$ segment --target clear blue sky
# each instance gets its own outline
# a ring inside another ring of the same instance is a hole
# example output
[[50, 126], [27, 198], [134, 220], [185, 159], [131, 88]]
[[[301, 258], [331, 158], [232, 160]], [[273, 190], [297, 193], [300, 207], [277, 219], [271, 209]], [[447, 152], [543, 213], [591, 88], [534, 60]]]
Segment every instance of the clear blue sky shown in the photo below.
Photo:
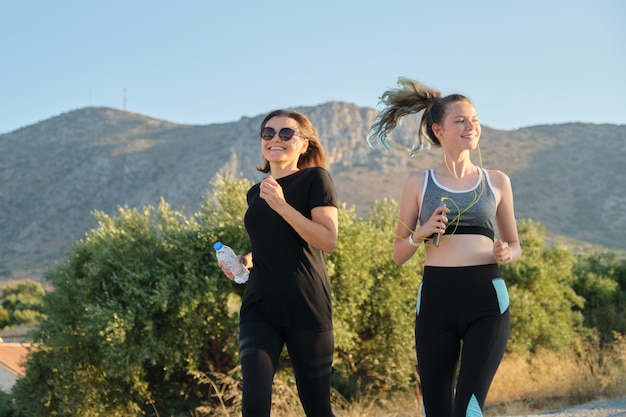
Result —
[[447, 93], [460, 92], [473, 99], [483, 124], [498, 129], [513, 129], [530, 125], [573, 122], [626, 124], [626, 0], [530, 0], [524, 1], [316, 0], [302, 1], [252, 0], [167, 0], [72, 0], [4, 0], [0, 5], [0, 134], [76, 109], [92, 105], [118, 108], [177, 123], [206, 124], [235, 121], [244, 116], [255, 116], [280, 107], [311, 106], [330, 101], [344, 101], [376, 109], [381, 92], [396, 85], [397, 76], [408, 76]]

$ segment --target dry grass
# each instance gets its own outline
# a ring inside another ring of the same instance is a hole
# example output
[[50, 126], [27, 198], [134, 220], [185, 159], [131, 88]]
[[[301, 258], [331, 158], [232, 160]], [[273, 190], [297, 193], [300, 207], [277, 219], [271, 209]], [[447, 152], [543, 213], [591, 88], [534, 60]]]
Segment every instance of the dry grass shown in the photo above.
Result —
[[626, 396], [626, 336], [619, 336], [614, 343], [601, 349], [596, 343], [585, 343], [578, 353], [570, 350], [559, 353], [548, 351], [542, 351], [527, 357], [509, 355], [505, 357], [496, 375], [486, 402], [488, 414], [492, 416], [531, 413], [544, 410], [556, 409], [597, 400]]
[[[504, 358], [492, 385], [486, 404], [485, 416], [490, 417], [520, 415], [561, 408], [597, 400], [626, 396], [626, 336], [619, 336], [614, 343], [601, 349], [597, 344], [589, 343], [582, 346], [578, 352], [569, 350], [562, 352], [541, 351], [531, 356], [508, 355]], [[339, 393], [333, 392], [332, 400], [334, 413], [338, 417], [423, 417], [421, 399], [413, 393], [407, 392], [388, 393], [385, 397], [369, 395], [354, 402], [347, 402]], [[281, 417], [305, 417], [293, 384], [288, 384], [277, 379], [274, 387], [272, 416]], [[211, 416], [232, 417], [240, 415], [240, 396], [232, 407], [215, 410], [198, 410], [197, 417]]]

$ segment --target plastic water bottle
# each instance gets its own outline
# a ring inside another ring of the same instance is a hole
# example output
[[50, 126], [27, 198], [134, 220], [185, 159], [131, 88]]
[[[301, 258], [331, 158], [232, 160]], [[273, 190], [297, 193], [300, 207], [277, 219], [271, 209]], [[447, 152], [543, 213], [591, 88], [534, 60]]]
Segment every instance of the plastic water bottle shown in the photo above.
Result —
[[248, 281], [249, 271], [245, 266], [238, 261], [238, 257], [234, 251], [229, 246], [225, 245], [218, 241], [214, 245], [214, 247], [218, 261], [234, 275], [234, 281], [238, 284], [242, 284]]

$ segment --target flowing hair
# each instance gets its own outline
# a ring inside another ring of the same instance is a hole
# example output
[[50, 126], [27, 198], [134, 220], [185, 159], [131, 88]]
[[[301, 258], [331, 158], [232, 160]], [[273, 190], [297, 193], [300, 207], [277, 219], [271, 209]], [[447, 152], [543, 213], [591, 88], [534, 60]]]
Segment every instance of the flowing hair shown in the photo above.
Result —
[[[310, 120], [303, 114], [294, 110], [289, 110], [279, 109], [271, 112], [264, 118], [260, 126], [259, 132], [262, 131], [268, 121], [274, 117], [286, 117], [292, 119], [297, 122], [299, 132], [304, 138], [308, 140], [308, 146], [306, 152], [300, 155], [297, 164], [298, 169], [313, 167], [321, 167], [326, 168], [326, 157], [325, 152], [321, 144], [317, 131]], [[257, 167], [257, 170], [264, 173], [270, 172], [270, 166], [269, 162], [263, 158], [263, 162], [261, 166]]]
[[366, 138], [370, 148], [377, 148], [382, 147], [389, 151], [389, 135], [401, 122], [405, 116], [422, 112], [419, 131], [417, 140], [408, 151], [412, 157], [422, 150], [430, 148], [430, 144], [440, 147], [440, 142], [431, 128], [434, 123], [440, 124], [443, 120], [446, 113], [447, 104], [459, 101], [472, 102], [466, 97], [459, 94], [453, 94], [443, 97], [440, 91], [428, 87], [422, 84], [407, 78], [399, 77], [398, 82], [399, 88], [389, 90], [383, 93], [380, 102], [386, 106], [380, 111], [369, 130]]

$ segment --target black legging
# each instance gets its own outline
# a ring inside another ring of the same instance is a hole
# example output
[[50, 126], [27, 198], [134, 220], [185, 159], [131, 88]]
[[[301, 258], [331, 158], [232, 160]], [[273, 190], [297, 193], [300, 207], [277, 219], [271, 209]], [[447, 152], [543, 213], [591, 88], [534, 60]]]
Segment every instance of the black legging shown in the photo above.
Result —
[[[425, 417], [451, 417], [482, 416], [487, 393], [506, 348], [510, 324], [508, 291], [496, 264], [465, 267], [436, 267], [426, 266], [418, 297], [415, 331], [417, 357], [424, 405]], [[459, 359], [461, 363], [455, 390], [454, 385]]]
[[286, 344], [294, 372], [299, 397], [306, 415], [310, 417], [334, 417], [330, 403], [330, 388], [334, 341], [333, 331], [320, 332], [283, 328], [276, 328], [268, 323], [241, 323], [240, 330], [240, 356], [243, 380], [243, 392], [242, 415], [246, 417], [270, 417], [272, 385], [282, 348]]

